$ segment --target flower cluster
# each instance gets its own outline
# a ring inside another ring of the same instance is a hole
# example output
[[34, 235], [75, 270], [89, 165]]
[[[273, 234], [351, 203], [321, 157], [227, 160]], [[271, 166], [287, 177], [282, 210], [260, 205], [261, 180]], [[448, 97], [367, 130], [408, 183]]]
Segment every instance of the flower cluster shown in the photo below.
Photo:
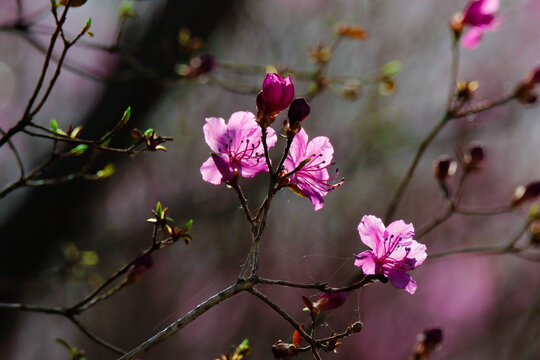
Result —
[[396, 288], [403, 289], [412, 294], [416, 291], [417, 287], [416, 283], [406, 271], [412, 270], [422, 264], [427, 257], [425, 245], [419, 243], [413, 239], [414, 233], [414, 228], [412, 224], [407, 224], [402, 220], [395, 221], [386, 227], [380, 219], [372, 215], [368, 215], [363, 217], [358, 226], [358, 231], [362, 242], [372, 249], [356, 255], [355, 265], [362, 268], [365, 275], [376, 274], [384, 274]]
[[317, 137], [308, 143], [308, 136], [301, 126], [301, 122], [310, 114], [310, 106], [304, 98], [298, 98], [293, 101], [294, 87], [289, 77], [284, 79], [277, 74], [267, 74], [263, 83], [261, 92], [257, 95], [257, 116], [247, 111], [235, 112], [226, 124], [223, 118], [207, 117], [203, 130], [207, 144], [213, 152], [200, 168], [201, 173], [204, 180], [216, 185], [242, 177], [251, 178], [261, 172], [269, 172], [262, 136], [264, 129], [267, 151], [277, 143], [276, 133], [269, 125], [281, 111], [289, 107], [288, 118], [285, 122], [284, 130], [290, 142], [290, 149], [280, 171], [281, 187], [287, 186], [298, 194], [309, 198], [317, 211], [324, 206], [323, 198], [330, 191], [341, 185], [342, 181], [336, 184], [330, 184], [337, 176], [330, 177], [327, 168], [332, 164], [333, 148], [327, 137]]

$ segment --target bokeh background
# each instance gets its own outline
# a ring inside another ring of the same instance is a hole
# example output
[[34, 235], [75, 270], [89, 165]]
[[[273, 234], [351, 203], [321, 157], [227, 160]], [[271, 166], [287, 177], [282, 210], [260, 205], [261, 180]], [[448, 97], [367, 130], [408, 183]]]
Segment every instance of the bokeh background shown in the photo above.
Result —
[[[309, 201], [285, 190], [277, 194], [262, 242], [261, 276], [304, 282], [322, 281], [340, 287], [356, 272], [353, 255], [365, 249], [355, 229], [364, 213], [382, 216], [392, 194], [421, 141], [444, 113], [449, 77], [451, 39], [447, 20], [465, 6], [466, 1], [274, 0], [178, 1], [150, 0], [133, 2], [137, 17], [124, 23], [122, 40], [123, 56], [80, 44], [69, 52], [67, 64], [51, 97], [35, 120], [46, 126], [53, 117], [65, 129], [70, 123], [84, 125], [83, 137], [98, 137], [113, 126], [128, 105], [133, 108], [129, 127], [152, 128], [175, 138], [165, 153], [149, 153], [133, 158], [106, 155], [101, 166], [111, 160], [118, 166], [116, 175], [100, 183], [79, 182], [46, 188], [16, 190], [0, 201], [0, 301], [63, 306], [74, 304], [104, 278], [150, 244], [151, 226], [145, 223], [158, 200], [169, 207], [169, 214], [180, 222], [194, 219], [193, 242], [187, 247], [180, 242], [156, 254], [154, 266], [141, 281], [85, 313], [81, 320], [93, 331], [120, 347], [131, 349], [234, 281], [249, 249], [249, 229], [233, 191], [203, 182], [198, 169], [209, 153], [202, 131], [205, 116], [227, 117], [237, 110], [255, 111], [255, 95], [236, 93], [211, 84], [208, 77], [181, 82], [174, 72], [177, 64], [187, 63], [189, 56], [179, 45], [178, 34], [183, 27], [204, 41], [204, 49], [222, 63], [284, 66], [311, 72], [314, 68], [307, 55], [310, 48], [332, 42], [335, 22], [348, 21], [368, 30], [366, 41], [343, 40], [327, 71], [333, 75], [367, 78], [378, 75], [381, 64], [400, 59], [404, 69], [396, 76], [397, 90], [390, 96], [382, 96], [377, 86], [366, 87], [355, 102], [325, 91], [311, 102], [312, 113], [302, 124], [310, 136], [328, 136], [335, 148], [334, 158], [346, 184], [325, 198], [325, 208], [315, 213]], [[540, 296], [538, 264], [509, 255], [486, 256], [462, 255], [429, 260], [412, 274], [419, 286], [414, 296], [379, 282], [351, 294], [343, 307], [334, 311], [319, 332], [342, 331], [348, 324], [362, 319], [365, 330], [344, 342], [337, 354], [323, 354], [323, 359], [407, 359], [419, 333], [436, 325], [444, 330], [444, 343], [433, 359], [537, 359], [540, 355]], [[482, 140], [488, 153], [482, 171], [468, 179], [462, 203], [473, 208], [495, 208], [509, 203], [514, 187], [540, 178], [538, 143], [540, 128], [538, 108], [513, 103], [472, 117], [451, 122], [428, 149], [396, 214], [419, 228], [444, 210], [440, 190], [432, 175], [432, 162], [442, 154], [455, 156], [474, 140]], [[253, 348], [252, 359], [273, 359], [270, 346], [279, 339], [291, 341], [292, 328], [256, 298], [242, 294], [218, 306], [145, 355], [143, 359], [213, 359], [248, 337]], [[478, 99], [505, 95], [540, 62], [540, 0], [502, 1], [503, 25], [499, 32], [487, 34], [476, 51], [461, 50], [459, 80], [479, 80]], [[39, 73], [44, 54], [38, 49], [47, 45], [53, 22], [46, 10], [49, 1], [22, 1], [25, 19], [41, 14], [32, 34], [0, 30], [0, 127], [7, 129], [19, 119]], [[85, 351], [89, 359], [114, 359], [115, 355], [93, 343], [64, 318], [41, 314], [0, 312], [0, 359], [67, 359], [70, 355], [53, 340], [58, 337]], [[518, 232], [528, 216], [525, 209], [494, 217], [454, 216], [423, 239], [429, 254], [470, 246], [504, 244]], [[86, 43], [114, 44], [118, 29], [118, 1], [90, 0], [84, 6], [70, 10], [66, 29], [75, 34], [90, 16], [94, 35]], [[317, 297], [317, 292], [260, 286], [261, 290], [298, 320], [309, 322], [300, 296]], [[20, 134], [13, 139], [28, 167], [37, 164], [50, 153], [50, 144]], [[17, 166], [7, 146], [0, 150], [0, 181], [4, 184], [17, 178]], [[263, 199], [266, 180], [263, 175], [242, 183], [252, 207]], [[218, 68], [216, 75], [257, 88], [265, 74], [239, 75]], [[0, 24], [8, 27], [16, 20], [16, 0], [0, 0]], [[65, 255], [75, 250], [100, 257], [93, 266], [71, 266]], [[310, 83], [294, 78], [297, 96], [305, 94]], [[62, 174], [74, 164], [68, 163], [51, 168], [49, 175]], [[130, 142], [128, 134], [114, 141], [119, 147]]]

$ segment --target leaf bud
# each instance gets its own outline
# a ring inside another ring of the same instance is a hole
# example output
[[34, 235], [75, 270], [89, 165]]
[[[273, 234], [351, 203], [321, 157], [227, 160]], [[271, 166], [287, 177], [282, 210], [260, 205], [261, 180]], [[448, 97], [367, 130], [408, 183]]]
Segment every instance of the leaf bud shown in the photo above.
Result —
[[530, 183], [525, 186], [521, 185], [515, 189], [512, 203], [513, 206], [518, 206], [527, 201], [532, 200], [540, 196], [540, 181], [536, 181]]
[[443, 155], [434, 163], [434, 176], [440, 183], [444, 183], [448, 177], [452, 176], [456, 172], [457, 168], [457, 163], [451, 158], [447, 156]]
[[464, 154], [463, 161], [464, 169], [468, 171], [474, 170], [478, 170], [485, 157], [485, 153], [483, 145], [479, 142], [472, 142], [469, 146], [466, 153]]
[[278, 359], [282, 359], [287, 360], [297, 356], [298, 354], [297, 348], [294, 344], [286, 343], [280, 340], [273, 345], [272, 346], [272, 352], [275, 358]]

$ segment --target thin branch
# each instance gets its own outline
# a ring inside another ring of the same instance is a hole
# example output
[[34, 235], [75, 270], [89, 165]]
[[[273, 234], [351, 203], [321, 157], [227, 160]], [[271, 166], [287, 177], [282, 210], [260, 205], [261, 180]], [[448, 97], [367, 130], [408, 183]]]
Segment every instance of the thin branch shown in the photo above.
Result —
[[235, 295], [241, 292], [252, 288], [254, 281], [248, 280], [249, 281], [239, 282], [229, 287], [209, 298], [181, 318], [177, 320], [161, 331], [121, 357], [117, 360], [125, 360], [132, 359], [171, 336], [213, 307]]
[[126, 354], [124, 350], [110, 343], [96, 335], [86, 328], [75, 316], [71, 315], [66, 315], [70, 321], [74, 323], [86, 336], [102, 346], [116, 353], [120, 355]]
[[277, 305], [271, 301], [268, 297], [259, 291], [254, 288], [250, 288], [248, 291], [263, 301], [288, 322], [289, 322], [294, 329], [307, 341], [311, 344], [314, 356], [320, 360], [320, 356], [317, 352], [318, 345], [316, 341], [303, 329], [301, 327], [299, 323], [295, 321], [292, 317]]
[[228, 183], [235, 190], [237, 194], [242, 207], [245, 213], [246, 217], [246, 218], [250, 224], [253, 230], [254, 226], [256, 225], [250, 211], [247, 201], [239, 184], [238, 183], [237, 179], [234, 179]]
[[[14, 145], [11, 140], [8, 140], [7, 143], [11, 150], [14, 155], [18, 165], [20, 174], [19, 179], [20, 180], [24, 178], [25, 176], [25, 172], [23, 163], [19, 153], [17, 149]], [[1, 132], [4, 137], [6, 135], [5, 131], [1, 128], [0, 129], [0, 134]]]
[[25, 304], [17, 303], [0, 303], [0, 310], [24, 311], [36, 312], [40, 313], [51, 314], [65, 315], [67, 309], [59, 307], [50, 307], [38, 305]]
[[513, 93], [505, 96], [498, 100], [486, 101], [482, 104], [473, 109], [453, 114], [450, 115], [449, 119], [456, 119], [472, 115], [483, 112], [488, 110], [499, 106], [504, 105], [515, 99], [516, 95]]

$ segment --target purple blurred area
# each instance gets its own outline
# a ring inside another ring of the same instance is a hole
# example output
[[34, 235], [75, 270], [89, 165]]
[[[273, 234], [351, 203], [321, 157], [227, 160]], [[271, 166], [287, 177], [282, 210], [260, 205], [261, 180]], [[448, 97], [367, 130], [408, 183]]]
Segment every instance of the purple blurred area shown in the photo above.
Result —
[[[169, 208], [169, 215], [181, 224], [193, 218], [193, 241], [186, 247], [182, 241], [154, 254], [154, 266], [136, 283], [84, 313], [81, 319], [96, 334], [126, 350], [135, 347], [220, 290], [234, 283], [250, 246], [250, 230], [233, 190], [203, 182], [199, 169], [210, 153], [202, 132], [205, 117], [229, 117], [234, 111], [255, 110], [255, 95], [238, 94], [208, 83], [208, 77], [186, 81], [172, 80], [115, 88], [137, 76], [123, 68], [131, 59], [80, 44], [69, 52], [67, 65], [84, 70], [86, 76], [64, 69], [50, 99], [34, 120], [47, 127], [52, 117], [63, 127], [84, 123], [84, 129], [111, 129], [130, 104], [133, 122], [126, 127], [152, 128], [175, 139], [165, 152], [145, 153], [134, 158], [111, 156], [118, 173], [103, 182], [18, 190], [0, 200], [0, 235], [1, 243], [0, 301], [62, 306], [73, 305], [89, 293], [96, 284], [151, 245], [152, 226], [145, 222], [158, 201]], [[342, 40], [327, 71], [334, 76], [376, 77], [382, 64], [399, 59], [404, 68], [395, 78], [398, 88], [392, 96], [382, 96], [376, 86], [366, 87], [356, 102], [326, 92], [310, 101], [311, 113], [302, 123], [310, 138], [327, 135], [334, 147], [334, 160], [346, 183], [326, 196], [324, 209], [315, 212], [310, 202], [285, 189], [275, 197], [262, 241], [260, 276], [298, 282], [324, 282], [340, 287], [357, 273], [353, 255], [366, 250], [355, 229], [365, 213], [382, 217], [395, 189], [423, 138], [443, 115], [448, 94], [451, 37], [447, 21], [465, 6], [466, 1], [271, 0], [215, 2], [134, 1], [137, 18], [127, 21], [124, 42], [131, 57], [164, 73], [190, 59], [173, 47], [170, 59], [140, 49], [172, 46], [160, 37], [145, 37], [157, 24], [177, 31], [184, 26], [205, 40], [204, 50], [222, 64], [281, 65], [308, 72], [315, 68], [306, 55], [311, 47], [332, 41], [334, 23], [345, 20], [368, 30], [366, 41]], [[333, 310], [317, 333], [324, 337], [361, 319], [364, 330], [343, 341], [336, 354], [322, 354], [323, 359], [408, 359], [420, 333], [431, 326], [443, 328], [444, 342], [431, 359], [538, 359], [540, 355], [540, 264], [513, 256], [464, 254], [430, 259], [429, 254], [467, 247], [503, 245], [516, 235], [527, 220], [528, 204], [518, 211], [490, 217], [456, 215], [420, 240], [429, 248], [427, 262], [411, 273], [419, 288], [413, 296], [388, 284], [375, 283], [350, 294], [344, 306]], [[449, 123], [426, 152], [394, 217], [421, 228], [444, 211], [441, 190], [432, 175], [432, 164], [442, 153], [455, 157], [475, 139], [483, 142], [487, 154], [481, 170], [467, 178], [462, 205], [479, 210], [509, 205], [514, 188], [540, 178], [538, 143], [540, 128], [538, 107], [513, 103]], [[272, 359], [271, 347], [278, 339], [292, 343], [293, 328], [256, 298], [245, 293], [219, 304], [187, 327], [139, 358], [144, 359], [215, 359], [248, 337], [253, 350], [252, 359]], [[479, 81], [478, 99], [495, 98], [508, 93], [540, 63], [540, 6], [536, 0], [500, 1], [504, 24], [498, 32], [486, 34], [477, 50], [460, 49], [459, 81]], [[68, 359], [70, 354], [53, 340], [60, 338], [85, 351], [88, 359], [114, 359], [118, 356], [92, 342], [66, 319], [50, 315], [0, 312], [0, 359]], [[38, 77], [44, 55], [19, 32], [0, 30], [0, 127], [7, 130], [20, 118]], [[94, 38], [84, 38], [87, 43], [114, 44], [120, 1], [90, 0], [84, 6], [70, 10], [66, 29], [73, 35], [91, 16]], [[259, 289], [301, 323], [310, 323], [301, 296], [316, 300], [319, 292], [259, 285]], [[38, 164], [51, 151], [49, 142], [18, 134], [13, 140], [28, 167]], [[76, 273], [66, 274], [66, 245], [97, 252], [100, 262]], [[45, 2], [22, 0], [25, 17], [43, 13], [35, 28], [50, 34], [54, 24]], [[262, 175], [240, 181], [252, 209], [263, 200], [268, 180]], [[18, 169], [6, 145], [0, 149], [0, 187], [18, 177]], [[16, 0], [1, 0], [0, 25], [10, 25], [17, 14]], [[264, 75], [227, 74], [227, 80], [261, 86]], [[298, 97], [306, 94], [309, 83], [293, 77]], [[31, 35], [40, 46], [47, 46], [49, 35]], [[276, 162], [285, 143], [281, 138], [272, 153]], [[277, 132], [285, 117], [282, 112], [273, 125]], [[449, 190], [456, 189], [457, 176], [448, 179]], [[298, 359], [310, 359], [310, 352], [301, 354]]]

